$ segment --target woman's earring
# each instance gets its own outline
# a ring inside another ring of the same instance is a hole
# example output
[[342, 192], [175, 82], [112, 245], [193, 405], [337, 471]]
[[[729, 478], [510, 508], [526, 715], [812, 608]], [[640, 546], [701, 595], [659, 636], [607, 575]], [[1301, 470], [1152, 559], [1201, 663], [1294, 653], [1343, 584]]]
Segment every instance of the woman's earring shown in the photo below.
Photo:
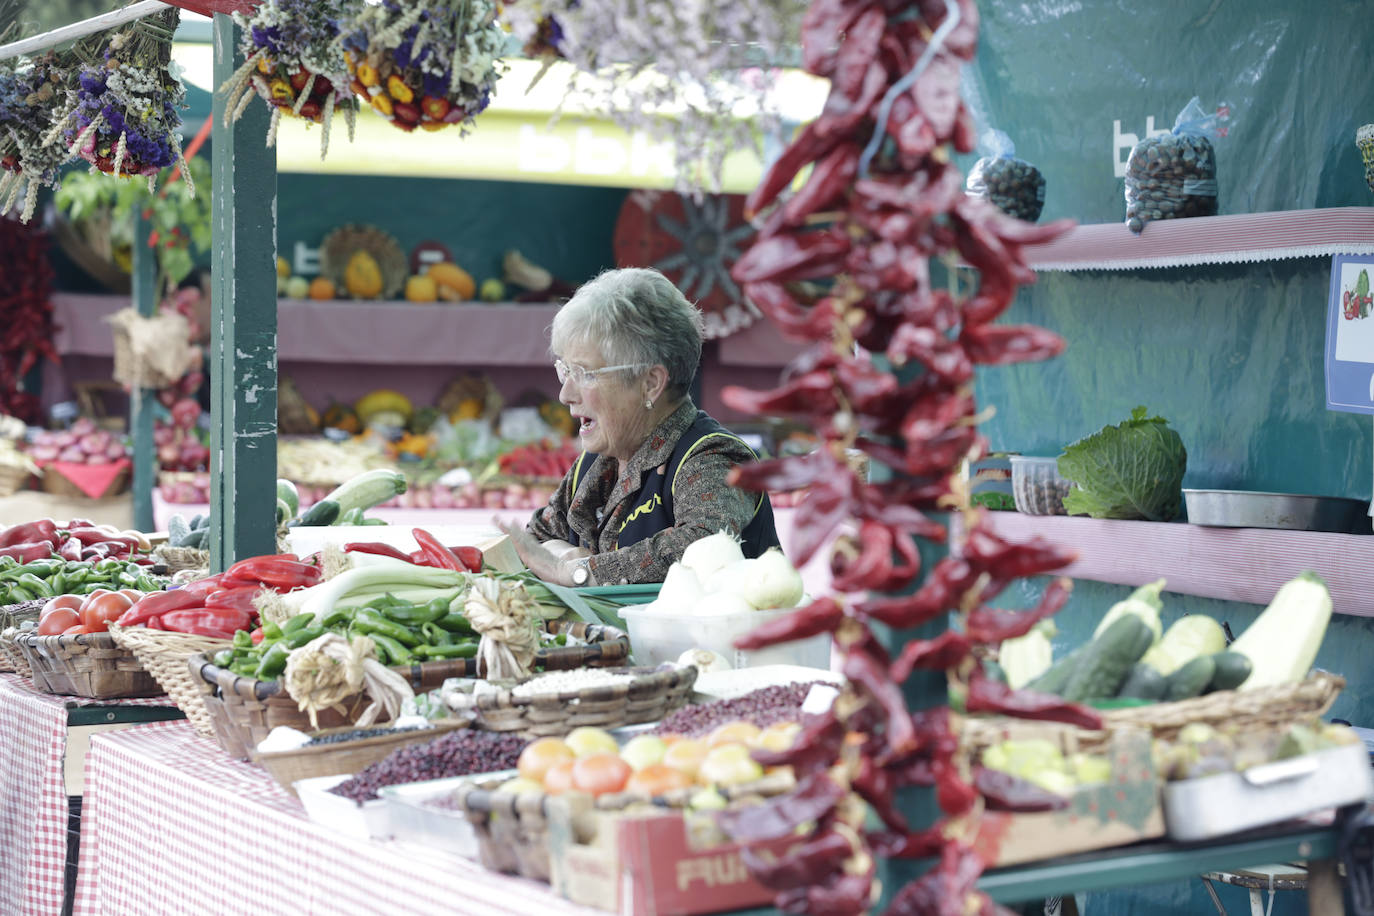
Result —
[[645, 407], [648, 411], [653, 409], [653, 401], [650, 399], [646, 399], [645, 403]]

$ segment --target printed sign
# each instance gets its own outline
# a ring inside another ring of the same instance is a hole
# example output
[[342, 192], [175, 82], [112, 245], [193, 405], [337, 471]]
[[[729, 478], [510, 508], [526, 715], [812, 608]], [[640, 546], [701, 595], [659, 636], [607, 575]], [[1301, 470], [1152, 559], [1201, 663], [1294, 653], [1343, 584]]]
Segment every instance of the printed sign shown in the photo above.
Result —
[[1374, 255], [1337, 255], [1333, 257], [1329, 294], [1325, 368], [1328, 410], [1374, 414]]

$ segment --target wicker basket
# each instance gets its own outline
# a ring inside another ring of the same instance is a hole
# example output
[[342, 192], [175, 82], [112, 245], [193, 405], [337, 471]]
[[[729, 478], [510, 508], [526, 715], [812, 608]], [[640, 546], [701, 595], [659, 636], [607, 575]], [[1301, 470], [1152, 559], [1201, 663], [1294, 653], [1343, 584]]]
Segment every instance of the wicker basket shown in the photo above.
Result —
[[513, 732], [526, 737], [561, 736], [580, 726], [610, 728], [655, 721], [686, 704], [699, 671], [695, 666], [609, 669], [614, 672], [635, 675], [634, 680], [557, 693], [518, 696], [509, 688], [474, 696], [472, 708], [478, 727], [492, 731]]
[[0, 607], [0, 671], [13, 671], [25, 677], [32, 678], [32, 672], [27, 659], [12, 638], [5, 638], [5, 631], [26, 621], [37, 621], [42, 608], [48, 599], [38, 599], [32, 601]]
[[1184, 725], [1195, 722], [1247, 730], [1280, 729], [1293, 722], [1307, 720], [1327, 712], [1346, 682], [1342, 677], [1322, 671], [1315, 671], [1301, 683], [1237, 691], [1219, 691], [1186, 700], [1106, 710], [1101, 712], [1106, 728], [1100, 731], [1079, 729], [1072, 726], [999, 717], [968, 717], [962, 722], [961, 737], [965, 745], [978, 749], [990, 746], [1008, 738], [1024, 737], [1031, 732], [1056, 740], [1066, 751], [1081, 750], [1090, 752], [1106, 745], [1114, 731], [1131, 728], [1148, 730], [1154, 738], [1173, 739]]
[[67, 636], [26, 633], [15, 637], [14, 641], [29, 663], [34, 687], [46, 693], [97, 698], [152, 697], [163, 695], [162, 688], [131, 652], [118, 646], [109, 633], [90, 633]]
[[122, 627], [111, 625], [109, 631], [116, 644], [131, 653], [186, 716], [198, 733], [206, 737], [215, 737], [215, 732], [204, 701], [205, 695], [199, 683], [193, 680], [187, 663], [191, 656], [200, 653], [211, 656], [219, 650], [233, 645], [231, 640], [170, 631], [154, 630], [143, 627]]
[[[84, 500], [93, 498], [75, 483], [49, 464], [44, 470], [40, 482], [43, 491], [58, 496], [69, 499]], [[130, 468], [126, 466], [119, 471], [106, 488], [97, 498], [109, 498], [124, 493], [130, 482]]]
[[209, 560], [209, 552], [200, 548], [186, 547], [174, 547], [167, 544], [161, 544], [154, 548], [153, 556], [156, 562], [166, 567], [168, 576], [188, 569], [195, 570], [205, 570], [208, 576]]
[[[550, 881], [550, 860], [547, 839], [550, 817], [576, 817], [592, 810], [614, 812], [645, 800], [626, 792], [594, 798], [581, 792], [569, 792], [557, 797], [535, 793], [513, 793], [497, 791], [497, 787], [506, 780], [502, 778], [478, 779], [462, 785], [454, 792], [454, 800], [474, 828], [478, 839], [479, 859], [486, 868], [545, 882]], [[758, 781], [733, 787], [717, 787], [726, 800], [754, 796], [772, 796], [790, 791], [796, 785], [790, 773], [783, 771], [768, 775]], [[654, 804], [677, 809], [685, 808], [698, 787], [690, 787], [654, 800]]]
[[9, 464], [0, 464], [0, 498], [10, 496], [24, 488], [31, 473], [28, 468]]
[[[355, 774], [402, 747], [429, 742], [451, 731], [466, 727], [466, 723], [455, 719], [434, 721], [433, 728], [407, 730], [355, 740], [301, 747], [292, 750], [252, 754], [252, 760], [267, 769], [282, 786], [295, 795], [294, 782], [307, 778]], [[352, 725], [340, 728], [319, 730], [310, 734], [315, 737], [354, 730]]]

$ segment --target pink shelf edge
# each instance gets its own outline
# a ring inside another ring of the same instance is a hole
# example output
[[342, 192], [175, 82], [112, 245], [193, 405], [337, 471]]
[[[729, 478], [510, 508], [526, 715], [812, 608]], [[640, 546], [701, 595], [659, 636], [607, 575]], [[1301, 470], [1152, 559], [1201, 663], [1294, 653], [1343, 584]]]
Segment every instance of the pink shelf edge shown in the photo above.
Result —
[[[1189, 524], [1107, 520], [1060, 516], [1032, 516], [1011, 512], [987, 512], [987, 525], [997, 534], [1015, 541], [1037, 536], [1079, 552], [1078, 560], [1063, 571], [1072, 578], [1134, 586], [1166, 578], [1165, 591], [1267, 606], [1280, 585], [1309, 568], [1327, 580], [1335, 613], [1356, 616], [1374, 616], [1374, 592], [1369, 571], [1374, 565], [1374, 536], [1283, 530], [1203, 527]], [[956, 518], [955, 544], [960, 540]]]

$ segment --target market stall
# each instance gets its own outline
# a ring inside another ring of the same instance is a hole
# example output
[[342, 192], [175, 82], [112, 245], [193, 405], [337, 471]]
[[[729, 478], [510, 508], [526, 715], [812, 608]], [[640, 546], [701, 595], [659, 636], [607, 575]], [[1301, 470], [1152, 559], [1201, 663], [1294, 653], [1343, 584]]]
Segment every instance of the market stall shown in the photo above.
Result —
[[[109, 814], [89, 821], [82, 855], [82, 905], [154, 907], [124, 871], [137, 844], [110, 824], [148, 802], [136, 774], [149, 767], [183, 788], [185, 805], [214, 798], [222, 822], [267, 818], [299, 843], [325, 840], [256, 769], [232, 759], [294, 752], [262, 745], [272, 724], [317, 733], [306, 707], [338, 716], [338, 728], [361, 724], [355, 684], [312, 690], [308, 667], [328, 656], [368, 670], [378, 704], [385, 668], [428, 697], [424, 706], [465, 719], [467, 741], [499, 741], [503, 730], [537, 740], [520, 749], [516, 776], [465, 768], [443, 804], [458, 806], [491, 846], [514, 850], [514, 860], [483, 856], [487, 868], [522, 876], [475, 878], [499, 908], [509, 889], [547, 878], [562, 897], [582, 901], [607, 871], [616, 893], [637, 894], [660, 870], [693, 860], [682, 851], [636, 860], [621, 873], [583, 833], [583, 814], [598, 825], [593, 837], [631, 837], [658, 819], [681, 834], [703, 803], [725, 808], [711, 852], [744, 896], [695, 904], [705, 910], [760, 902], [857, 913], [880, 901], [911, 913], [959, 899], [966, 909], [1043, 894], [1103, 890], [1286, 859], [1312, 863], [1313, 912], [1337, 910], [1330, 861], [1369, 797], [1368, 753], [1358, 734], [1324, 721], [1335, 709], [1363, 712], [1362, 660], [1349, 661], [1368, 607], [1360, 572], [1368, 546], [1354, 528], [1294, 532], [1289, 525], [1228, 534], [1180, 521], [1185, 473], [1196, 483], [1252, 487], [1339, 452], [1340, 476], [1368, 479], [1368, 452], [1353, 423], [1287, 423], [1317, 372], [1290, 354], [1247, 363], [1244, 354], [1194, 355], [1198, 326], [1236, 337], [1267, 358], [1265, 330], [1289, 345], [1311, 341], [1311, 323], [1294, 318], [1278, 299], [1310, 297], [1331, 254], [1368, 254], [1372, 241], [1364, 208], [1229, 218], [1198, 188], [1200, 147], [1189, 141], [1132, 136], [1126, 166], [1129, 224], [1069, 231], [1007, 218], [962, 193], [947, 151], [973, 152], [972, 114], [959, 103], [959, 68], [974, 59], [973, 20], [954, 3], [889, 21], [878, 6], [845, 24], [845, 52], [865, 56], [867, 70], [837, 71], [825, 29], [810, 29], [805, 43], [808, 67], [833, 79], [824, 136], [805, 130], [771, 168], [751, 203], [782, 199], [732, 273], [759, 307], [795, 337], [821, 343], [770, 392], [731, 390], [722, 400], [744, 413], [799, 417], [815, 431], [822, 447], [740, 470], [735, 483], [805, 495], [794, 535], [798, 560], [821, 561], [830, 583], [815, 600], [741, 612], [768, 622], [724, 645], [747, 653], [834, 637], [843, 698], [777, 723], [717, 722], [690, 777], [678, 766], [637, 779], [696, 736], [665, 730], [659, 747], [611, 732], [677, 715], [705, 716], [713, 657], [601, 682], [593, 660], [623, 661], [630, 645], [610, 627], [581, 646], [552, 618], [536, 638], [502, 646], [541, 664], [505, 684], [492, 676], [493, 646], [468, 637], [490, 605], [528, 615], [469, 543], [447, 545], [416, 530], [414, 545], [352, 545], [352, 569], [329, 568], [336, 559], [272, 556], [277, 525], [314, 512], [258, 446], [275, 438], [263, 400], [281, 392], [269, 371], [281, 318], [266, 304], [264, 211], [271, 168], [247, 159], [224, 171], [220, 214], [235, 234], [216, 256], [218, 374], [213, 415], [220, 472], [210, 502], [209, 568], [136, 601], [110, 639], [168, 641], [152, 623], [216, 641], [180, 651], [189, 724], [98, 739], [89, 772], [92, 804]], [[1291, 459], [1233, 457], [1225, 445], [1242, 437], [1207, 412], [1245, 416], [1257, 430], [1269, 419], [1248, 400], [1258, 378], [1292, 371], [1301, 395], [1274, 399], [1277, 427], [1255, 437]], [[1190, 173], [1183, 209], [1143, 207], [1133, 172], [1164, 155]], [[979, 464], [989, 446], [1064, 454], [1006, 461], [1005, 492], [976, 511], [977, 485], [1004, 468]], [[407, 869], [389, 840], [329, 846], [329, 860]], [[690, 633], [709, 615], [674, 607], [673, 574], [640, 613]], [[1246, 271], [1264, 270], [1271, 299], [1256, 309], [1258, 332], [1217, 289], [1246, 289]], [[586, 593], [579, 600], [523, 579], [560, 616], [621, 616]], [[923, 272], [899, 266], [944, 254], [980, 273], [974, 285], [955, 267], [947, 291]], [[1201, 270], [1199, 301], [1225, 299], [1222, 319], [1176, 296], [1179, 264]], [[1063, 316], [1069, 302], [1127, 302], [1104, 328]], [[1016, 296], [1034, 268], [1092, 272], [1086, 277], [1046, 274], [1049, 299]], [[391, 733], [322, 741], [314, 759], [348, 755], [354, 741], [414, 739]], [[222, 751], [209, 788], [174, 761]], [[1138, 383], [1168, 403], [1123, 415], [1106, 391], [1135, 400]], [[896, 480], [849, 463], [850, 448], [896, 471]], [[1178, 329], [1168, 343], [1123, 360], [1148, 334]], [[466, 662], [480, 652], [488, 677], [470, 693], [450, 683], [484, 671]], [[1358, 321], [1368, 278], [1346, 295], [1346, 320]], [[217, 836], [247, 862], [256, 836]], [[385, 573], [359, 576], [375, 550], [393, 557]], [[246, 604], [234, 591], [262, 586], [278, 594]], [[1280, 267], [1215, 267], [1260, 259], [1297, 259]], [[938, 211], [940, 231], [923, 231], [913, 214]], [[1337, 792], [1297, 800], [1288, 782]], [[805, 162], [815, 164], [795, 194], [782, 193]], [[309, 906], [317, 886], [296, 877], [299, 904]], [[218, 164], [239, 127], [220, 126]], [[220, 49], [232, 49], [234, 29], [220, 16]], [[719, 571], [686, 564], [699, 588]], [[384, 583], [383, 595], [361, 594], [356, 579]], [[429, 591], [398, 600], [390, 593], [424, 582]], [[437, 693], [428, 692], [441, 663], [453, 662]], [[782, 844], [804, 823], [800, 852]], [[876, 814], [885, 829], [866, 830], [862, 811]], [[775, 794], [759, 776], [793, 781]], [[1216, 802], [1224, 782], [1243, 801]], [[540, 677], [569, 675], [541, 694]], [[1013, 405], [992, 418], [979, 405]]]

